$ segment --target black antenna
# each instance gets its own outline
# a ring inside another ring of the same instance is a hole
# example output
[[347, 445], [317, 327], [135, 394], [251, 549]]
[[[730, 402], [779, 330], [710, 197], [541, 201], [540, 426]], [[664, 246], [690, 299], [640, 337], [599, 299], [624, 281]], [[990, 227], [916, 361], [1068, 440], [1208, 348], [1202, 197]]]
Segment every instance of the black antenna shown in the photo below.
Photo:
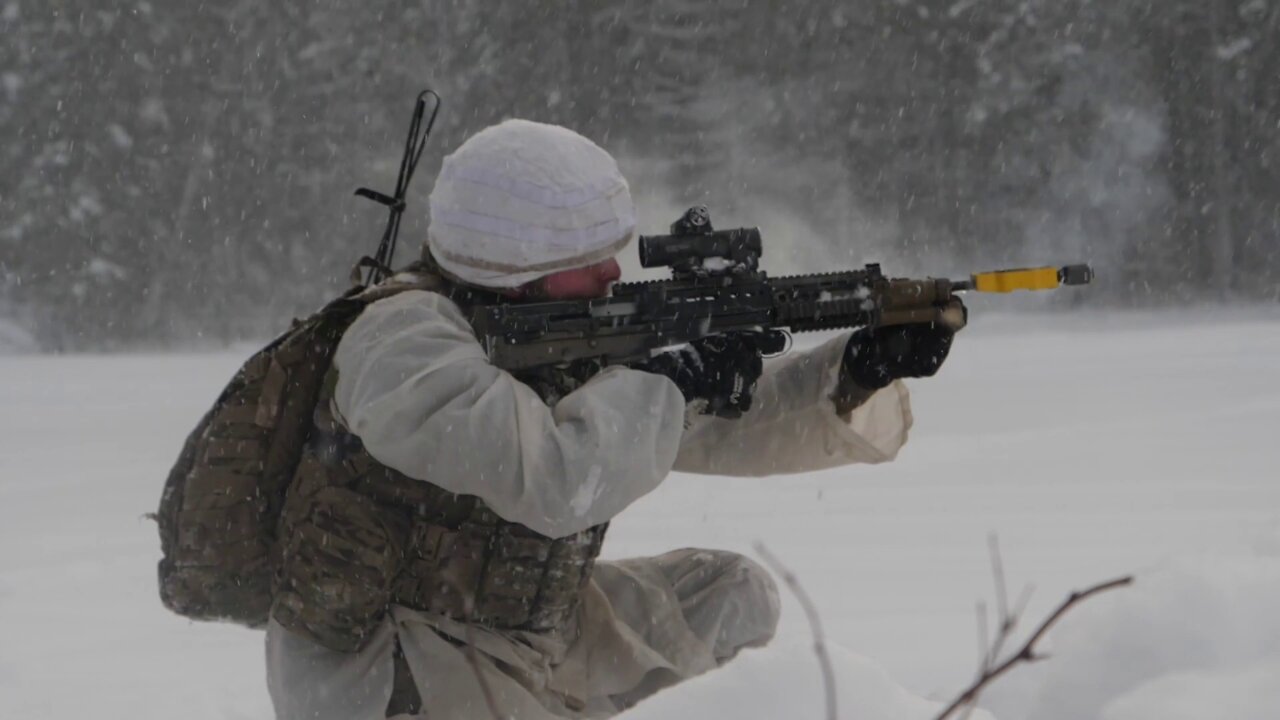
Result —
[[[432, 90], [428, 89], [421, 92], [417, 98], [393, 197], [374, 190], [362, 187], [356, 190], [355, 195], [370, 199], [389, 208], [390, 214], [387, 225], [375, 256], [371, 258], [367, 256], [361, 258], [353, 272], [358, 278], [358, 271], [362, 268], [369, 269], [364, 281], [364, 286], [375, 284], [390, 275], [402, 215], [406, 206], [405, 195], [422, 154], [441, 107], [441, 97]], [[423, 128], [427, 96], [434, 98], [433, 109]]]

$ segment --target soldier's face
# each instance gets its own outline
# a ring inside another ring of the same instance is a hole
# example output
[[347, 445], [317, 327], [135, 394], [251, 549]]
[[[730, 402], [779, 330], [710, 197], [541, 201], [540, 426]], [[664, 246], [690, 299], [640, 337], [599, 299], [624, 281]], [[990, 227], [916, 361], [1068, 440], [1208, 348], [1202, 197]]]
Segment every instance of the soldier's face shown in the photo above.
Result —
[[586, 299], [602, 297], [606, 295], [610, 284], [618, 280], [622, 274], [616, 259], [610, 259], [585, 267], [562, 271], [546, 276], [535, 282], [530, 294], [549, 300]]

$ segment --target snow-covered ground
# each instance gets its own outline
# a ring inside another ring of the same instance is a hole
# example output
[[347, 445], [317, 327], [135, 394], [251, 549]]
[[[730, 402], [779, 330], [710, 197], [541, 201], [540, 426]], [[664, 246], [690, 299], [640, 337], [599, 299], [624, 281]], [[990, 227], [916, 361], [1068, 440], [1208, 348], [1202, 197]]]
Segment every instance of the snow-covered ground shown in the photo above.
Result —
[[[1053, 659], [1012, 673], [983, 698], [995, 718], [1131, 720], [1280, 717], [1280, 405], [1280, 318], [1274, 314], [999, 317], [977, 313], [940, 377], [912, 384], [917, 422], [910, 442], [895, 464], [760, 480], [675, 476], [616, 521], [605, 554], [617, 557], [697, 544], [749, 552], [761, 540], [793, 569], [819, 607], [839, 676], [842, 718], [926, 718], [970, 678], [978, 656], [974, 603], [992, 595], [986, 536], [998, 532], [1011, 592], [1035, 585], [1025, 625], [1032, 625], [1074, 589], [1122, 574], [1137, 573], [1137, 586], [1094, 599], [1068, 617], [1049, 638]], [[186, 433], [245, 354], [241, 351], [208, 354], [0, 357], [0, 718], [269, 718], [260, 634], [234, 627], [189, 623], [162, 610], [155, 591], [156, 533], [143, 514], [154, 509], [165, 473]], [[789, 596], [777, 644], [639, 706], [629, 717], [821, 718], [821, 692], [803, 615]]]

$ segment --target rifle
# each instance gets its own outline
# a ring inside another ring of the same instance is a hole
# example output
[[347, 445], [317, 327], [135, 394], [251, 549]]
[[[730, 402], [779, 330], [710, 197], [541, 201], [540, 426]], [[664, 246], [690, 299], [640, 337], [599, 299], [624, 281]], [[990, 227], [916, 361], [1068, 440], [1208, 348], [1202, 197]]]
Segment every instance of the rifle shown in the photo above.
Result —
[[[351, 278], [353, 285], [362, 288], [371, 286], [394, 274], [392, 266], [402, 216], [406, 206], [405, 195], [418, 165], [441, 108], [442, 101], [439, 95], [429, 88], [419, 94], [416, 100], [393, 195], [389, 195], [364, 187], [358, 188], [354, 195], [372, 200], [388, 208], [389, 218], [375, 255], [362, 257], [352, 269]], [[424, 116], [428, 97], [435, 99], [432, 110], [424, 125]], [[359, 277], [362, 270], [368, 270], [364, 278]]]
[[714, 231], [706, 207], [693, 207], [671, 226], [671, 234], [639, 237], [640, 263], [645, 268], [668, 266], [673, 272], [670, 280], [614, 284], [609, 296], [597, 299], [471, 306], [470, 322], [493, 364], [514, 373], [580, 361], [614, 365], [646, 360], [656, 351], [720, 332], [759, 332], [759, 345], [766, 356], [786, 351], [790, 333], [861, 327], [879, 327], [926, 322], [946, 322], [942, 310], [957, 293], [1041, 290], [1088, 284], [1095, 276], [1087, 264], [1031, 268], [978, 273], [965, 280], [887, 278], [878, 264], [867, 264], [864, 269], [771, 278], [758, 266], [763, 242], [758, 227]]

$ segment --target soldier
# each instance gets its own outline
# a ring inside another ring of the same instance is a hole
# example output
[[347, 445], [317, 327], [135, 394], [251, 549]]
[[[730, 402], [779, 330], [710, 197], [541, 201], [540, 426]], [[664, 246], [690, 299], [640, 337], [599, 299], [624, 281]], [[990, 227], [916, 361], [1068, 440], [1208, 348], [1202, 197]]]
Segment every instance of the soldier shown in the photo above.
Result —
[[[617, 562], [596, 561], [609, 521], [675, 471], [729, 475], [770, 475], [894, 459], [913, 421], [902, 377], [932, 376], [947, 356], [954, 330], [930, 324], [852, 333], [765, 365], [747, 336], [713, 336], [635, 367], [609, 367], [589, 377], [518, 378], [490, 364], [462, 312], [469, 302], [601, 297], [621, 273], [614, 256], [632, 239], [637, 225], [629, 189], [612, 158], [594, 143], [564, 128], [514, 120], [480, 131], [446, 159], [430, 198], [431, 220], [423, 261], [386, 281], [387, 296], [368, 305], [341, 338], [315, 414], [315, 425], [285, 501], [280, 532], [282, 552], [267, 637], [268, 685], [279, 718], [488, 718], [491, 700], [505, 716], [531, 719], [611, 716], [660, 689], [722, 665], [744, 648], [766, 644], [773, 635], [779, 611], [778, 591], [763, 568], [734, 552], [689, 549]], [[736, 420], [697, 413], [714, 397], [743, 412]]]

